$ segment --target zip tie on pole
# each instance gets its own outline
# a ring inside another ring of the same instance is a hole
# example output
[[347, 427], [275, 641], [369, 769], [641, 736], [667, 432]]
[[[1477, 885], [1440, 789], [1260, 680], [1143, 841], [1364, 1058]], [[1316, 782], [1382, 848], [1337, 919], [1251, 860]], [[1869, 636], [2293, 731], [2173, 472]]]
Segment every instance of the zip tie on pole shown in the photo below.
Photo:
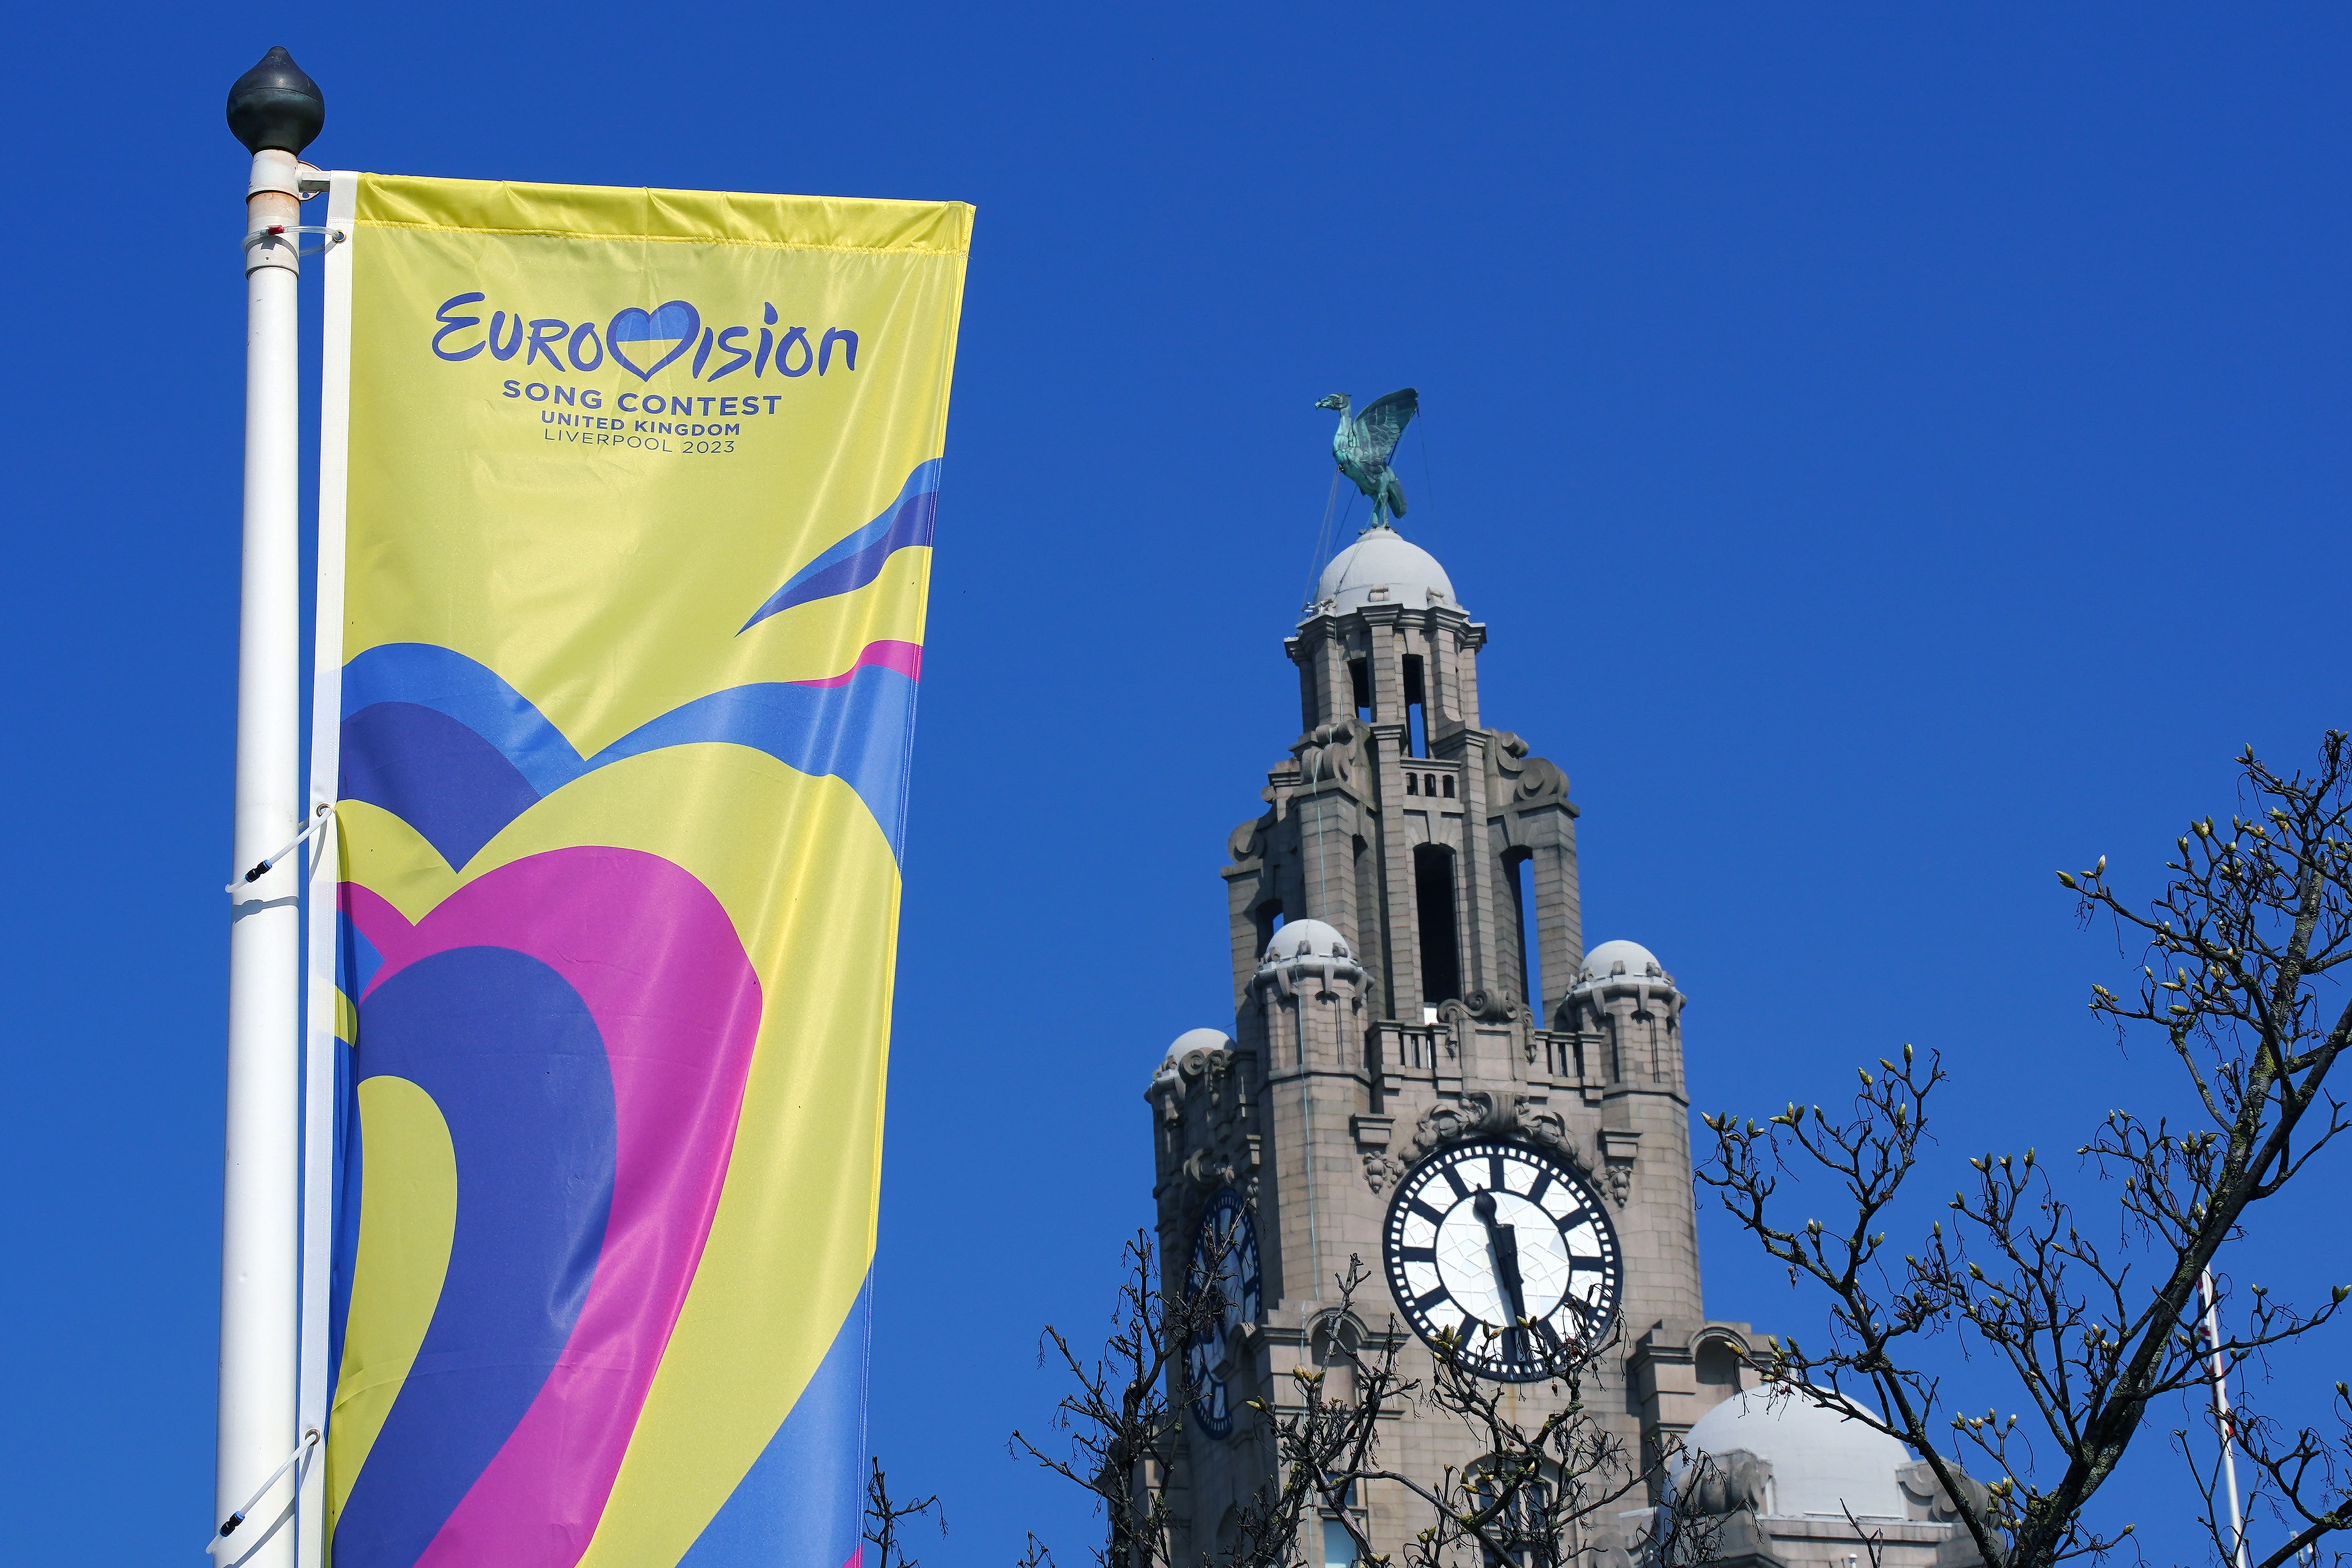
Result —
[[227, 1538], [246, 1521], [250, 1511], [282, 1476], [306, 1456], [320, 1440], [320, 1434], [314, 1428], [306, 1432], [299, 1445], [270, 1475], [243, 1505], [230, 1515], [218, 1528], [217, 1536], [205, 1546], [208, 1552], [217, 1546], [220, 1540]]
[[347, 241], [347, 232], [341, 229], [309, 225], [274, 225], [248, 234], [242, 242], [242, 248], [247, 252], [258, 246], [271, 243], [289, 236], [317, 235], [325, 237], [325, 243], [309, 249], [296, 249], [297, 258], [319, 255], [337, 245]]
[[300, 845], [332, 816], [333, 808], [331, 803], [321, 803], [316, 807], [310, 821], [289, 842], [257, 863], [236, 880], [226, 885], [225, 891], [234, 893], [257, 881], [269, 871], [284, 857]]

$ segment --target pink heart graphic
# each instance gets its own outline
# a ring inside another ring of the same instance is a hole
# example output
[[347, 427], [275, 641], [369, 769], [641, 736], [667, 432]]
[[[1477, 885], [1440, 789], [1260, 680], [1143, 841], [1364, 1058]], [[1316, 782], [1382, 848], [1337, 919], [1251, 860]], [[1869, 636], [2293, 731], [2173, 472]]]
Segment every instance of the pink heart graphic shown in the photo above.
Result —
[[[550, 967], [584, 1001], [609, 1057], [615, 1134], [611, 1205], [591, 1284], [560, 1361], [514, 1428], [415, 1562], [436, 1568], [571, 1568], [593, 1537], [647, 1392], [699, 1261], [726, 1174], [762, 1005], [761, 987], [725, 910], [701, 882], [670, 861], [635, 850], [588, 847], [552, 850], [503, 866], [460, 889], [413, 926], [382, 897], [355, 883], [341, 887], [342, 910], [383, 960], [362, 992], [359, 1071], [366, 1073], [366, 1000], [404, 970], [455, 949], [494, 948], [527, 954]], [[466, 1204], [466, 1150], [459, 1149], [460, 1205]]]

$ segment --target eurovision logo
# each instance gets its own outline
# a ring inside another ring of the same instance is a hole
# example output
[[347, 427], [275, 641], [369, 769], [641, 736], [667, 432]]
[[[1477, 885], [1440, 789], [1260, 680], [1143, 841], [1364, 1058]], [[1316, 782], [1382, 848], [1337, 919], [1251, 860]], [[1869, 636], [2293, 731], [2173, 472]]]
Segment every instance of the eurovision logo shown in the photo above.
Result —
[[849, 328], [827, 328], [812, 342], [812, 328], [783, 326], [773, 303], [762, 304], [763, 323], [758, 327], [709, 325], [692, 302], [675, 299], [649, 309], [633, 306], [618, 310], [602, 324], [493, 309], [487, 321], [472, 310], [489, 302], [479, 291], [455, 295], [439, 307], [430, 344], [433, 354], [445, 361], [462, 363], [486, 353], [500, 363], [521, 357], [524, 370], [543, 362], [554, 373], [597, 371], [609, 359], [645, 383], [691, 353], [688, 372], [695, 379], [715, 381], [744, 370], [760, 379], [772, 370], [787, 378], [826, 374], [836, 364], [852, 373], [856, 369], [860, 337]]

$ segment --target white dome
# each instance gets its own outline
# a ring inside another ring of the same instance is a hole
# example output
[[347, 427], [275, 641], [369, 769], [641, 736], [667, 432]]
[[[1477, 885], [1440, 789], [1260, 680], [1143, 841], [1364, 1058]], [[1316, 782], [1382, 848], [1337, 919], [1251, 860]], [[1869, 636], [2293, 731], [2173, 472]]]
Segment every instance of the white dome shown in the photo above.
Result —
[[1234, 1042], [1224, 1032], [1212, 1027], [1202, 1027], [1189, 1030], [1179, 1036], [1170, 1047], [1163, 1059], [1163, 1065], [1172, 1068], [1193, 1050], [1229, 1050]]
[[1146, 1090], [1147, 1100], [1152, 1098], [1161, 1087], [1180, 1083], [1181, 1076], [1181, 1065], [1187, 1057], [1194, 1053], [1233, 1049], [1234, 1042], [1228, 1035], [1215, 1028], [1202, 1027], [1187, 1031], [1177, 1037], [1152, 1075], [1152, 1086]]
[[1363, 531], [1355, 543], [1337, 554], [1320, 575], [1315, 595], [1317, 608], [1328, 605], [1339, 613], [1353, 611], [1373, 603], [1394, 604], [1418, 610], [1438, 603], [1459, 608], [1448, 574], [1432, 555], [1386, 526]]
[[1655, 956], [1641, 944], [1626, 940], [1612, 940], [1597, 945], [1587, 954], [1578, 978], [1578, 984], [1605, 983], [1612, 979], [1635, 983], [1646, 979], [1664, 982], [1668, 978]]
[[1904, 1519], [1907, 1514], [1897, 1471], [1912, 1461], [1907, 1448], [1896, 1439], [1820, 1405], [1805, 1394], [1756, 1389], [1735, 1394], [1704, 1415], [1686, 1435], [1687, 1451], [1722, 1456], [1743, 1448], [1771, 1463], [1773, 1516], [1843, 1519], [1846, 1508], [1858, 1519]]
[[1353, 958], [1348, 943], [1335, 929], [1318, 920], [1302, 919], [1287, 922], [1277, 931], [1268, 943], [1262, 959], [1265, 964], [1300, 958]]

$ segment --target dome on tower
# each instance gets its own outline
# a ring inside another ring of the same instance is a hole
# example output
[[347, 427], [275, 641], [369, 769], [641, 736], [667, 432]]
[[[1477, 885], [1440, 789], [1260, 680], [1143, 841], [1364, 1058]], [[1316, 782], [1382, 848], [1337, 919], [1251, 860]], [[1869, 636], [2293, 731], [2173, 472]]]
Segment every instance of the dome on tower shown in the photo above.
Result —
[[1722, 1456], [1744, 1449], [1769, 1462], [1772, 1468], [1770, 1515], [1842, 1520], [1848, 1509], [1856, 1519], [1902, 1520], [1907, 1513], [1898, 1472], [1913, 1461], [1900, 1441], [1798, 1394], [1752, 1389], [1733, 1395], [1703, 1415], [1685, 1436], [1686, 1451]]
[[1333, 928], [1319, 920], [1303, 919], [1286, 922], [1268, 942], [1261, 962], [1270, 964], [1299, 958], [1325, 958], [1353, 959], [1347, 941]]
[[1216, 1050], [1232, 1048], [1234, 1042], [1223, 1031], [1212, 1027], [1201, 1027], [1189, 1030], [1179, 1036], [1168, 1049], [1164, 1060], [1171, 1063], [1180, 1062], [1193, 1050]]
[[1154, 1076], [1154, 1082], [1177, 1077], [1185, 1059], [1195, 1052], [1231, 1050], [1235, 1043], [1223, 1031], [1210, 1026], [1187, 1030], [1171, 1043]]
[[1647, 979], [1672, 984], [1656, 957], [1641, 944], [1626, 940], [1612, 940], [1597, 945], [1587, 954], [1578, 977], [1578, 984], [1601, 984], [1612, 980], [1638, 982]]
[[1354, 543], [1335, 556], [1319, 577], [1315, 595], [1316, 607], [1344, 614], [1374, 603], [1393, 604], [1418, 610], [1437, 603], [1459, 608], [1450, 579], [1434, 557], [1385, 525], [1364, 531]]

